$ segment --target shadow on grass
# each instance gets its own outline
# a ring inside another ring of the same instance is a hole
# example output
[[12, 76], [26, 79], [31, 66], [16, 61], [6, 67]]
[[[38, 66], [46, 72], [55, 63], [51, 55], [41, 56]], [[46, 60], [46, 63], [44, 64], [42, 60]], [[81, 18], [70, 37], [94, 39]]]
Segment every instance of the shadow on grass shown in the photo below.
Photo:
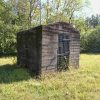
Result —
[[21, 81], [27, 80], [31, 78], [31, 77], [27, 71], [26, 69], [22, 68], [18, 68], [16, 64], [12, 65], [8, 64], [6, 65], [1, 65], [0, 68], [0, 83], [9, 83]]

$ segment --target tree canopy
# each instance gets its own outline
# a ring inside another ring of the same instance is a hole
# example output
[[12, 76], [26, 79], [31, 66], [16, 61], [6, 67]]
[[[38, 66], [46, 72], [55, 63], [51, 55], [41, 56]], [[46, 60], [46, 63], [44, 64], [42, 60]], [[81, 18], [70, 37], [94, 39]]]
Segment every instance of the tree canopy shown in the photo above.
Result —
[[[16, 34], [18, 31], [27, 29], [32, 27], [37, 26], [41, 24], [46, 24], [62, 21], [66, 22], [71, 23], [80, 31], [81, 35], [81, 41], [82, 45], [81, 45], [84, 50], [86, 50], [87, 46], [85, 45], [90, 44], [85, 41], [89, 41], [86, 39], [88, 35], [87, 34], [93, 33], [91, 30], [99, 31], [98, 30], [97, 26], [98, 28], [100, 25], [100, 15], [93, 15], [90, 17], [88, 17], [85, 19], [81, 17], [76, 17], [76, 16], [79, 12], [80, 14], [86, 3], [84, 3], [84, 0], [0, 0], [0, 53], [12, 53], [16, 52]], [[93, 32], [95, 33], [97, 33], [97, 32]]]

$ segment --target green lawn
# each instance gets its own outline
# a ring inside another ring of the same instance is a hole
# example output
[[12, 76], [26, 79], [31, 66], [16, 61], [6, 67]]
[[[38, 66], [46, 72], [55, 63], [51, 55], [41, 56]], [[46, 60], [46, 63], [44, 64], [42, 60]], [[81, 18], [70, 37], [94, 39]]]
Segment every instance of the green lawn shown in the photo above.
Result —
[[78, 70], [74, 70], [70, 69], [69, 71], [58, 73], [54, 73], [42, 76], [40, 80], [37, 80], [33, 78], [27, 73], [26, 69], [18, 68], [14, 63], [16, 62], [15, 58], [10, 57], [8, 58], [0, 58], [0, 100], [100, 100], [100, 54], [81, 54], [80, 59], [80, 67]]

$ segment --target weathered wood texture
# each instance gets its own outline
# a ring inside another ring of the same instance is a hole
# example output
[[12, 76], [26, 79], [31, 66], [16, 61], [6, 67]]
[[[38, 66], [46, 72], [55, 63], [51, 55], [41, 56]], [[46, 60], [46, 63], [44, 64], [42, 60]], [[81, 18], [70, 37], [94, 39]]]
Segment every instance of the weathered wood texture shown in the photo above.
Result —
[[18, 65], [24, 67], [28, 68], [30, 72], [34, 72], [34, 74], [38, 74], [41, 73], [41, 49], [42, 37], [42, 33], [41, 35], [42, 31], [42, 26], [40, 26], [29, 30], [23, 31], [17, 34], [17, 49], [18, 53], [17, 58]]
[[51, 24], [46, 26], [41, 26], [24, 31], [18, 33], [17, 36], [17, 49], [18, 53], [17, 58], [18, 65], [25, 67], [26, 67], [32, 72], [35, 74], [40, 74], [46, 72], [50, 72], [57, 71], [57, 59], [58, 41], [58, 34], [62, 34], [63, 33], [68, 35], [70, 40], [69, 47], [69, 66], [72, 66], [73, 68], [77, 68], [79, 67], [79, 63], [80, 45], [80, 36], [79, 32], [74, 29], [70, 24], [62, 22], [58, 22], [58, 23]]

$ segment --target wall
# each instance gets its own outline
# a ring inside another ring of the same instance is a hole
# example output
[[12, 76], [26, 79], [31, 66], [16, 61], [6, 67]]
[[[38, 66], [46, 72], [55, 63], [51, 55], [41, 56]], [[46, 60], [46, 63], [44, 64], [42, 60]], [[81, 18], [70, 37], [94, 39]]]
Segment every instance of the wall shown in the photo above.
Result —
[[34, 74], [37, 74], [41, 73], [41, 53], [42, 49], [41, 51], [42, 36], [42, 26], [38, 26], [38, 27], [24, 31], [21, 32], [17, 34], [17, 51], [18, 51], [17, 55], [18, 53], [17, 57], [17, 61], [19, 66], [28, 68], [29, 71]]
[[70, 49], [69, 60], [69, 66], [72, 66], [74, 68], [78, 68], [79, 66], [79, 62], [80, 46], [80, 36], [79, 32], [74, 29], [73, 27], [68, 24], [66, 26], [66, 23], [59, 23], [55, 24], [52, 24], [47, 26], [43, 26], [42, 39], [42, 71], [46, 71], [47, 69], [47, 73], [49, 71], [53, 71], [57, 70], [57, 57], [58, 41], [58, 34], [64, 33], [68, 35], [70, 39], [70, 43], [69, 46], [70, 44], [69, 51]]
[[57, 55], [58, 41], [58, 34], [54, 32], [56, 31], [51, 30], [53, 31], [51, 33], [49, 28], [48, 30], [48, 27], [43, 27], [42, 34], [42, 72], [45, 72], [43, 71], [48, 72], [49, 70], [49, 72], [58, 70], [57, 69]]
[[79, 67], [79, 63], [80, 49], [80, 34], [78, 33], [72, 33], [70, 39], [71, 37], [70, 46], [70, 54], [69, 58], [70, 56], [69, 61], [69, 66], [73, 67], [74, 68], [78, 68]]
[[42, 72], [46, 72], [57, 71], [57, 59], [58, 41], [58, 34], [64, 33], [68, 35], [69, 35], [70, 39], [70, 47], [69, 62], [69, 66], [72, 66], [74, 68], [78, 68], [79, 64], [80, 45], [80, 36], [79, 32], [74, 29], [70, 24], [66, 23], [55, 23], [57, 24], [53, 24], [45, 26], [40, 26], [24, 31], [18, 33], [17, 36], [17, 49], [18, 53], [17, 57], [18, 65], [22, 67], [27, 67], [31, 73], [32, 72], [34, 74], [41, 74]]

